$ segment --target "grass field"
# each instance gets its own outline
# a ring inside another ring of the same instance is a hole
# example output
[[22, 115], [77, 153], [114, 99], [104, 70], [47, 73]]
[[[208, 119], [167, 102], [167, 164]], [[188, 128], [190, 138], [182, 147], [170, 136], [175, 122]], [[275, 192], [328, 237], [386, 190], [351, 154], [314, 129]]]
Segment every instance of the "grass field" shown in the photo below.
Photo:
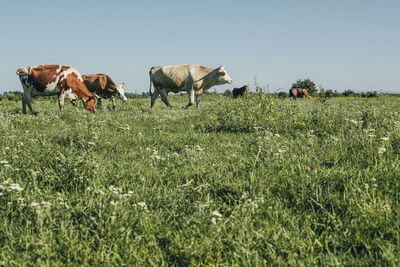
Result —
[[187, 101], [187, 96], [169, 96], [174, 109], [170, 110], [158, 98], [154, 108], [150, 109], [150, 99], [129, 99], [127, 103], [118, 102], [116, 111], [109, 110], [107, 101], [103, 101], [103, 108], [93, 115], [83, 109], [77, 114], [69, 103], [62, 114], [58, 112], [57, 99], [36, 99], [33, 104], [39, 116], [21, 115], [21, 101], [0, 100], [0, 266], [31, 265], [93, 265], [133, 265], [148, 266], [177, 265], [246, 266], [271, 265], [400, 265], [400, 98], [382, 97], [370, 99], [345, 98], [300, 100], [279, 99], [263, 94], [252, 94], [236, 100], [220, 95], [203, 95], [200, 109], [180, 110]]

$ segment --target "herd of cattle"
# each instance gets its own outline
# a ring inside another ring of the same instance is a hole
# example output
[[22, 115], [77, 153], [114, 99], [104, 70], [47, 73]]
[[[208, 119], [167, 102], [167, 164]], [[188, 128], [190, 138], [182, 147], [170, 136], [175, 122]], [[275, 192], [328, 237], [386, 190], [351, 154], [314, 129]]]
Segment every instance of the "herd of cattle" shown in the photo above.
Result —
[[[21, 82], [24, 92], [22, 100], [23, 113], [26, 114], [26, 106], [27, 104], [32, 114], [36, 114], [32, 107], [32, 95], [57, 95], [60, 111], [62, 111], [65, 101], [71, 102], [73, 106], [77, 109], [76, 99], [80, 98], [85, 106], [90, 112], [94, 113], [96, 98], [99, 106], [101, 105], [101, 99], [111, 99], [113, 106], [115, 110], [115, 96], [126, 102], [127, 100], [123, 88], [126, 84], [122, 83], [117, 86], [107, 74], [100, 74], [82, 75], [75, 69], [70, 67], [59, 65], [41, 65], [35, 66], [18, 68], [17, 73]], [[172, 108], [168, 100], [168, 93], [172, 92], [176, 93], [184, 91], [188, 93], [189, 99], [188, 104], [183, 108], [188, 108], [196, 102], [197, 108], [200, 101], [200, 96], [205, 93], [212, 87], [216, 85], [231, 84], [233, 81], [229, 75], [222, 66], [215, 68], [210, 68], [198, 65], [174, 65], [170, 66], [155, 66], [150, 69], [150, 87], [149, 91], [151, 98], [151, 108], [160, 94], [161, 99], [167, 106]], [[309, 97], [307, 90], [299, 88], [292, 88], [289, 95], [294, 98], [301, 97]], [[232, 91], [234, 99], [242, 95], [248, 90], [248, 86], [243, 86]], [[151, 93], [151, 85], [155, 87]]]

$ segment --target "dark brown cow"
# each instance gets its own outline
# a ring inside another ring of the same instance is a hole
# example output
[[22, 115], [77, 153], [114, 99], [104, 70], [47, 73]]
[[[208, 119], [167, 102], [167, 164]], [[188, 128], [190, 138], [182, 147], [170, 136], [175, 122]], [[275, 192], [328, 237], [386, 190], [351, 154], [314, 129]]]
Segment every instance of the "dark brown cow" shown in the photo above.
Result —
[[[115, 101], [114, 96], [118, 96], [123, 102], [127, 101], [123, 88], [126, 85], [123, 83], [116, 85], [113, 81], [108, 75], [104, 74], [93, 74], [91, 75], [82, 75], [83, 80], [89, 91], [105, 99], [111, 99], [113, 105], [113, 109], [115, 109]], [[101, 98], [99, 98], [98, 102], [99, 108], [101, 105]]]
[[298, 97], [301, 98], [306, 98], [310, 97], [310, 96], [307, 90], [302, 88], [293, 88], [289, 90], [289, 96], [295, 99]]
[[82, 78], [78, 71], [70, 67], [58, 65], [40, 65], [42, 66], [21, 67], [16, 72], [20, 79], [24, 91], [24, 95], [22, 100], [23, 112], [26, 115], [26, 106], [27, 104], [32, 114], [37, 114], [33, 111], [32, 104], [32, 95], [52, 95], [57, 94], [60, 111], [62, 112], [64, 104], [64, 100], [71, 102], [77, 110], [76, 98], [80, 97], [86, 102], [88, 110], [93, 113], [95, 112], [94, 102], [95, 102], [94, 96], [87, 88], [83, 82]]
[[245, 95], [243, 94], [246, 93], [248, 89], [248, 86], [246, 85], [244, 86], [243, 86], [239, 88], [235, 88], [232, 90], [233, 98], [237, 98], [237, 97]]
[[333, 94], [331, 90], [329, 90], [325, 92], [325, 97], [329, 98], [333, 97]]

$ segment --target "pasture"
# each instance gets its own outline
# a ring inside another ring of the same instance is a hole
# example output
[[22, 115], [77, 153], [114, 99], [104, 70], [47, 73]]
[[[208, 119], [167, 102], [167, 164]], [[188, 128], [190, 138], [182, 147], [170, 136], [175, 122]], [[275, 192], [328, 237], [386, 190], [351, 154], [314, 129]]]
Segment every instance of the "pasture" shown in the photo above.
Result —
[[0, 265], [69, 265], [74, 266], [123, 265], [157, 266], [174, 265], [249, 266], [272, 265], [399, 265], [400, 228], [400, 99], [396, 97], [314, 99], [278, 99], [262, 93], [253, 93], [240, 100], [216, 94], [203, 95], [199, 109], [180, 110], [187, 102], [187, 96], [169, 95], [172, 111], [158, 99], [151, 110], [149, 98], [129, 99], [127, 103], [117, 101], [116, 111], [109, 110], [110, 103], [103, 100], [103, 109], [91, 114], [83, 109], [78, 113], [67, 103], [61, 115], [55, 99], [39, 98], [32, 103], [39, 116], [21, 115], [21, 103], [4, 99], [0, 103]]

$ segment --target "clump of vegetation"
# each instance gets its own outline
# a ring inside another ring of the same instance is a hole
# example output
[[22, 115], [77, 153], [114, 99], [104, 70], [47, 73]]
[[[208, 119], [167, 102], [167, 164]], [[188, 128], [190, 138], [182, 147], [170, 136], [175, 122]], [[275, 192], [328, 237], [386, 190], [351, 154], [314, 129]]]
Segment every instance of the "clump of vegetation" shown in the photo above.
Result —
[[302, 79], [304, 80], [299, 79], [294, 83], [292, 84], [292, 88], [299, 88], [306, 89], [310, 95], [314, 95], [313, 96], [317, 94], [317, 89], [315, 84], [311, 79], [307, 78], [308, 79]]

